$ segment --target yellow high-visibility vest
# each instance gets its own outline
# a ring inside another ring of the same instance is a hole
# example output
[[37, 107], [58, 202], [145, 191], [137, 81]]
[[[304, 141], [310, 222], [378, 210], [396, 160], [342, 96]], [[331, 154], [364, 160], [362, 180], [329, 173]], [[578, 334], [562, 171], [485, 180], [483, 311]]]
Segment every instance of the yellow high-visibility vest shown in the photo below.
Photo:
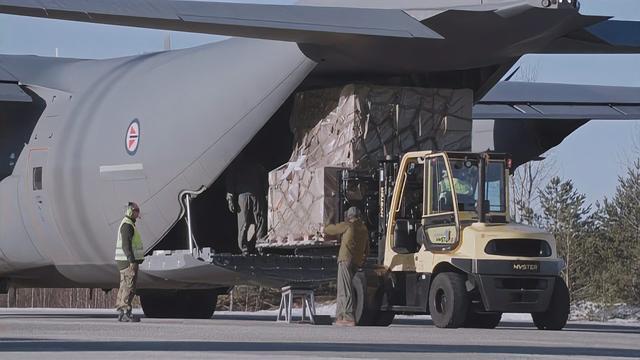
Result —
[[132, 240], [132, 247], [134, 255], [135, 260], [144, 260], [144, 253], [143, 244], [139, 232], [138, 232], [134, 222], [129, 218], [125, 217], [120, 224], [117, 236], [117, 241], [115, 253], [115, 261], [129, 261], [124, 251], [122, 244], [121, 228], [125, 224], [133, 225], [134, 233]]

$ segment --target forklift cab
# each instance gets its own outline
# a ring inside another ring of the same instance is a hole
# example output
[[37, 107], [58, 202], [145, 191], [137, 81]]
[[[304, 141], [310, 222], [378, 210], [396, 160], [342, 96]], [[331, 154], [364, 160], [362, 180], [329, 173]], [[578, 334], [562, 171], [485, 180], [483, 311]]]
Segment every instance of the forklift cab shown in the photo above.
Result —
[[463, 227], [475, 222], [507, 223], [508, 159], [506, 155], [489, 153], [415, 152], [406, 154], [402, 159], [399, 169], [390, 213], [388, 226], [392, 229], [392, 250], [399, 254], [417, 253], [423, 245], [428, 251], [439, 252], [446, 252], [454, 250], [460, 242], [460, 234]]

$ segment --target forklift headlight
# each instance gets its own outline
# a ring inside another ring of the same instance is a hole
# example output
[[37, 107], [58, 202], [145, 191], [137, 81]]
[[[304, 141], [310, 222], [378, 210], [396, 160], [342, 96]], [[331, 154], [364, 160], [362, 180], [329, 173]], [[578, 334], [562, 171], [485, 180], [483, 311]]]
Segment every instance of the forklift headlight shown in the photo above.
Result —
[[541, 241], [539, 257], [550, 257], [552, 254], [552, 250], [549, 244], [545, 241]]

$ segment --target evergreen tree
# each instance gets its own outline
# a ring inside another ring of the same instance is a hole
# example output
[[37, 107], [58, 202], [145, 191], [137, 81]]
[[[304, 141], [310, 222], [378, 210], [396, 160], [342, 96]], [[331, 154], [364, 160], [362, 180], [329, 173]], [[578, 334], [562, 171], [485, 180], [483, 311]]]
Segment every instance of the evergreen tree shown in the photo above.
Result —
[[608, 224], [608, 218], [606, 209], [607, 199], [604, 206], [597, 202], [595, 211], [590, 215], [584, 230], [582, 239], [580, 243], [580, 267], [575, 269], [577, 277], [575, 286], [580, 290], [574, 292], [575, 298], [594, 301], [606, 305], [617, 302], [616, 288], [611, 284], [618, 278], [612, 278], [612, 268], [614, 265], [611, 261], [613, 251], [615, 246], [612, 238], [607, 230]]
[[606, 221], [603, 228], [607, 241], [605, 266], [608, 270], [608, 274], [612, 295], [615, 300], [638, 304], [640, 300], [640, 160], [636, 160], [627, 170], [626, 176], [619, 176], [615, 195], [611, 201], [605, 200], [605, 211]]
[[552, 178], [543, 190], [539, 191], [540, 204], [543, 211], [542, 222], [555, 237], [559, 256], [564, 260], [566, 265], [563, 271], [563, 276], [570, 291], [579, 290], [575, 287], [581, 283], [580, 273], [575, 270], [583, 268], [585, 259], [582, 255], [586, 244], [582, 241], [589, 226], [591, 205], [585, 205], [586, 199], [585, 195], [577, 192], [571, 180], [563, 181], [557, 176]]

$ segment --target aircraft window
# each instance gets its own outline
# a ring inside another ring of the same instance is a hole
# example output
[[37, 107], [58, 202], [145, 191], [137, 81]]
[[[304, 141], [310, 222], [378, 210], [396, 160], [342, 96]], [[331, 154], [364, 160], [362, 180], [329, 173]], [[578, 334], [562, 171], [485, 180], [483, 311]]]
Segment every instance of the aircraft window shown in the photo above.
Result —
[[506, 212], [506, 196], [504, 188], [505, 178], [505, 167], [503, 161], [493, 161], [488, 164], [486, 175], [486, 198], [489, 202], [489, 211], [494, 212]]
[[33, 170], [33, 191], [42, 190], [42, 167], [34, 167]]
[[423, 214], [424, 174], [424, 164], [420, 164], [417, 162], [411, 162], [408, 167], [405, 174], [405, 185], [403, 191], [399, 209], [400, 211], [398, 218], [403, 219], [411, 219], [418, 220], [422, 218]]

